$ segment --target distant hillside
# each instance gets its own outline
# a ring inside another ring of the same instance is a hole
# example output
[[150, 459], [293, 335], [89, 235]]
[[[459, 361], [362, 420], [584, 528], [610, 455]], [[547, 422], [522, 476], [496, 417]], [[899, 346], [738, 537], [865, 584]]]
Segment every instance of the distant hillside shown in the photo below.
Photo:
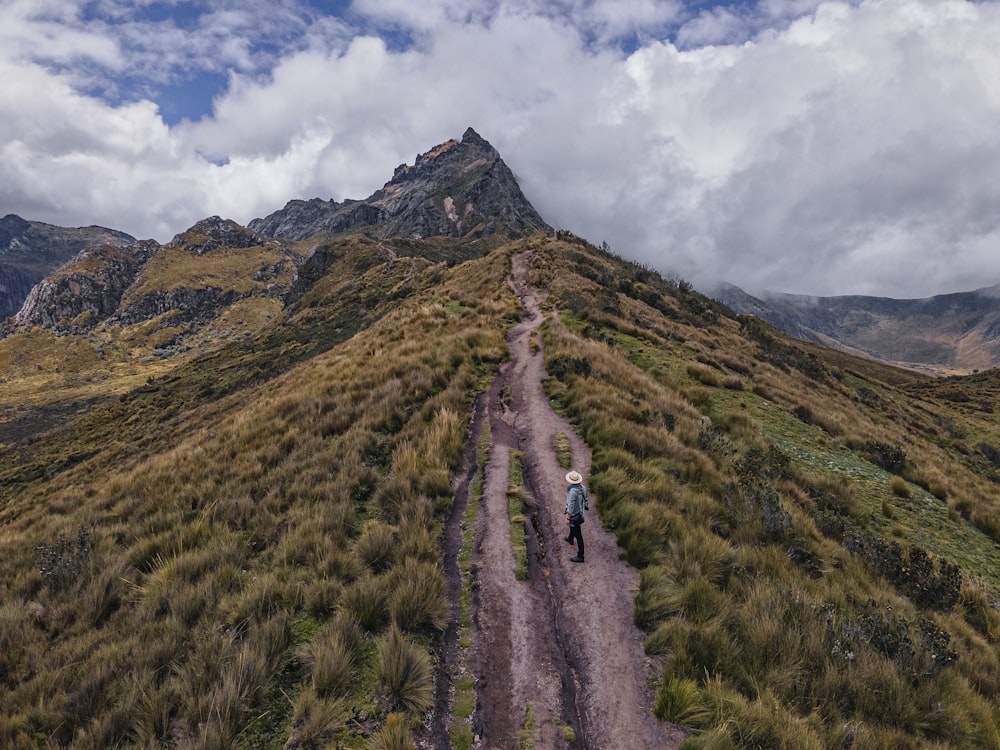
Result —
[[970, 292], [940, 295], [924, 299], [901, 300], [863, 296], [817, 297], [774, 293], [757, 299], [737, 287], [726, 285], [713, 295], [737, 312], [756, 315], [798, 338], [844, 349], [887, 361], [937, 374], [966, 373], [1000, 366], [1000, 285]]
[[[499, 467], [501, 540], [520, 567], [491, 573], [508, 580], [510, 600], [533, 606], [528, 591], [546, 592], [569, 548], [537, 522], [539, 506], [561, 505], [566, 488], [540, 484], [532, 465], [543, 458], [563, 472], [586, 444], [591, 510], [583, 534], [613, 531], [619, 548], [610, 554], [634, 567], [634, 608], [605, 608], [580, 581], [596, 566], [570, 564], [580, 596], [546, 605], [633, 623], [652, 673], [648, 710], [663, 724], [678, 726], [683, 748], [1000, 748], [1000, 370], [939, 379], [803, 341], [565, 232], [532, 232], [482, 214], [476, 223], [513, 233], [390, 237], [382, 223], [290, 240], [212, 216], [167, 243], [93, 246], [47, 279], [0, 345], [0, 743], [3, 749], [137, 747], [289, 750], [322, 748], [471, 747], [488, 743], [485, 629], [523, 663], [526, 634], [480, 616], [483, 536], [481, 493], [496, 437], [481, 418], [486, 393], [499, 411], [496, 428], [514, 446], [523, 427], [503, 410], [516, 396], [499, 377], [510, 370], [507, 337], [525, 313], [517, 295], [531, 295], [544, 313], [523, 349], [544, 366], [543, 399], [573, 426], [574, 445], [564, 433]], [[504, 731], [524, 746], [587, 745], [592, 681], [615, 681], [611, 672], [556, 683], [575, 713], [537, 726], [532, 705], [508, 705], [518, 724]], [[553, 617], [554, 660], [572, 666], [578, 634]], [[456, 187], [445, 184], [433, 200], [460, 206]], [[531, 289], [510, 283], [515, 256]]]
[[122, 232], [101, 227], [65, 228], [23, 219], [11, 213], [0, 220], [0, 321], [18, 311], [33, 286], [58, 267], [71, 259], [85, 247], [96, 244], [113, 244], [120, 245], [135, 242], [135, 238]]

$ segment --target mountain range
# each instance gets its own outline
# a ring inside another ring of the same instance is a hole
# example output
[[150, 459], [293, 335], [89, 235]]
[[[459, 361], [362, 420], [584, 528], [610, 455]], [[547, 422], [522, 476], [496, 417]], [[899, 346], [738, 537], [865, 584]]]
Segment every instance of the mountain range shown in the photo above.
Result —
[[922, 299], [895, 299], [866, 296], [845, 296], [823, 297], [773, 293], [755, 298], [734, 285], [723, 285], [712, 295], [737, 312], [756, 315], [796, 337], [937, 375], [960, 374], [997, 367], [1000, 363], [1000, 285], [963, 293], [944, 294]]
[[[810, 318], [801, 299], [781, 305], [734, 294], [726, 304], [548, 224], [537, 214], [496, 151], [472, 129], [420, 155], [365, 201], [296, 200], [247, 226], [214, 215], [161, 244], [101, 229], [61, 230], [7, 216], [7, 262], [18, 268], [31, 242], [59, 236], [69, 258], [50, 256], [0, 338], [0, 748], [359, 748], [591, 747], [1000, 748], [1000, 370], [934, 377], [911, 366], [920, 328], [940, 320], [938, 366], [954, 368], [991, 349], [988, 292], [909, 303], [853, 299]], [[589, 493], [585, 563], [571, 562], [563, 513], [569, 469], [582, 471]], [[879, 356], [869, 343], [908, 315], [923, 316], [907, 330], [912, 342]], [[765, 319], [774, 309], [800, 328], [793, 337]]]
[[[413, 165], [399, 165], [391, 180], [365, 200], [291, 200], [281, 209], [242, 227], [216, 217], [198, 223], [168, 244], [174, 248], [202, 234], [209, 240], [194, 239], [190, 250], [199, 255], [211, 246], [245, 247], [264, 240], [303, 241], [316, 236], [361, 235], [398, 242], [436, 237], [465, 242], [522, 236], [536, 230], [552, 234], [553, 230], [523, 196], [512, 173], [492, 146], [470, 127], [460, 141], [450, 140], [417, 157]], [[722, 284], [709, 294], [738, 313], [755, 315], [797, 338], [935, 375], [959, 374], [1000, 367], [1000, 285], [921, 299], [896, 299], [868, 296], [822, 297], [771, 292], [757, 297], [731, 284]], [[157, 245], [148, 241], [142, 244], [124, 232], [100, 227], [61, 228], [9, 215], [0, 220], [0, 319], [19, 313], [13, 326], [34, 322], [80, 326], [79, 315], [86, 313], [87, 326], [113, 314], [122, 294]], [[168, 299], [146, 300], [147, 312], [183, 307], [190, 316], [216, 292], [199, 291], [200, 300], [186, 299], [190, 287]], [[37, 284], [86, 249], [85, 263], [107, 265], [103, 280], [87, 277], [78, 270], [64, 269], [27, 297]], [[298, 268], [303, 259], [294, 253], [285, 257], [285, 270], [297, 269], [307, 280], [315, 267]], [[290, 292], [286, 280], [269, 283], [267, 294], [280, 297]], [[259, 271], [262, 277], [281, 275], [276, 265]], [[219, 292], [230, 301], [249, 290]], [[72, 286], [73, 294], [63, 295], [55, 285]], [[70, 307], [62, 309], [55, 298], [61, 297]], [[126, 317], [145, 314], [133, 309]], [[244, 233], [238, 239], [226, 233]]]

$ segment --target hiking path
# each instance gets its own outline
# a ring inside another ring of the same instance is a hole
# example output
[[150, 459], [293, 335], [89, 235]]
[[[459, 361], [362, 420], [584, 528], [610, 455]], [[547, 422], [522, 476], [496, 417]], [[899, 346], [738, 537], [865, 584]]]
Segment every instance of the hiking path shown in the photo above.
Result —
[[[568, 531], [564, 513], [567, 485], [556, 451], [556, 438], [561, 432], [569, 438], [573, 469], [589, 476], [591, 453], [568, 420], [554, 412], [541, 386], [544, 377], [542, 341], [536, 329], [543, 321], [544, 292], [528, 285], [532, 250], [513, 256], [510, 284], [524, 308], [526, 317], [507, 334], [510, 357], [493, 383], [480, 418], [488, 420], [491, 442], [483, 483], [473, 557], [473, 604], [472, 665], [478, 698], [472, 720], [476, 750], [583, 748], [590, 750], [627, 747], [633, 750], [677, 748], [684, 734], [677, 727], [657, 721], [652, 712], [654, 665], [643, 651], [643, 637], [632, 618], [639, 573], [621, 560], [614, 534], [603, 529], [597, 512], [601, 500], [592, 493], [583, 532], [586, 548], [586, 563], [570, 562], [576, 548], [563, 541]], [[524, 483], [528, 498], [526, 532], [529, 560], [527, 580], [516, 580], [508, 498], [512, 451], [523, 451]]]

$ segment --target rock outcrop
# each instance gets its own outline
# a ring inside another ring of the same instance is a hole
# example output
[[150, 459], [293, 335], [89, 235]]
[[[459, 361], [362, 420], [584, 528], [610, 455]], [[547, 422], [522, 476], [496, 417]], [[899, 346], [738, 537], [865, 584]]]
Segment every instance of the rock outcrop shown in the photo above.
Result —
[[88, 247], [32, 288], [19, 312], [3, 328], [6, 334], [31, 326], [42, 326], [60, 334], [82, 334], [101, 324], [130, 325], [167, 315], [171, 326], [207, 323], [238, 300], [253, 297], [283, 298], [297, 274], [294, 259], [277, 240], [266, 238], [230, 220], [214, 216], [197, 223], [164, 246], [151, 240], [122, 245], [102, 244]]
[[448, 140], [416, 158], [414, 165], [401, 164], [383, 188], [364, 200], [326, 201], [318, 198], [290, 201], [283, 209], [249, 223], [250, 229], [269, 237], [300, 240], [322, 233], [334, 235], [365, 231], [380, 239], [393, 237], [419, 239], [439, 236], [460, 239], [475, 239], [491, 236], [514, 238], [540, 231], [551, 232], [551, 228], [525, 198], [513, 174], [493, 147], [470, 127], [460, 141]]
[[0, 320], [18, 312], [33, 287], [49, 274], [73, 258], [87, 246], [102, 244], [121, 246], [136, 242], [135, 238], [123, 232], [98, 226], [67, 228], [26, 220], [14, 214], [10, 214], [0, 219]]
[[134, 282], [146, 263], [161, 247], [156, 241], [148, 240], [120, 246], [109, 244], [95, 245], [80, 252], [73, 261], [65, 265], [33, 287], [21, 308], [13, 318], [10, 327], [17, 328], [38, 325], [49, 328], [59, 333], [81, 333], [87, 331], [116, 312], [126, 291]]
[[265, 245], [268, 240], [253, 230], [243, 227], [234, 221], [213, 216], [200, 221], [184, 232], [175, 236], [170, 244], [183, 245], [199, 256], [216, 249], [224, 247], [241, 249]]

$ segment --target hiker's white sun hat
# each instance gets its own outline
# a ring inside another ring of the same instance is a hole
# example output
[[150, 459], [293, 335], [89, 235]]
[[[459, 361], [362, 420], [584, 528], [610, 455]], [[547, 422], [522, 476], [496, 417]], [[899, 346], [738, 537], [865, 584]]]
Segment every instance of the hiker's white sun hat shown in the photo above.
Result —
[[582, 482], [582, 476], [576, 471], [570, 471], [566, 476], [566, 481], [570, 484], [577, 484]]

